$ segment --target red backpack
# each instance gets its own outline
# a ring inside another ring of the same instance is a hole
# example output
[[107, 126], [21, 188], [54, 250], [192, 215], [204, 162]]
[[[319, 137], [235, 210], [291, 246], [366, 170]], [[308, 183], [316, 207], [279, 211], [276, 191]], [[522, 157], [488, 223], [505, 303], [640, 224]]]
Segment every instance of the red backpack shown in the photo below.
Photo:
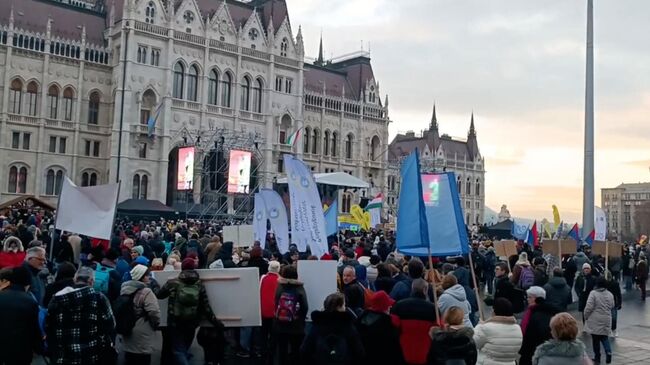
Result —
[[276, 309], [275, 316], [276, 320], [280, 322], [290, 323], [298, 319], [298, 313], [300, 306], [296, 293], [292, 292], [285, 292], [287, 291], [281, 293]]

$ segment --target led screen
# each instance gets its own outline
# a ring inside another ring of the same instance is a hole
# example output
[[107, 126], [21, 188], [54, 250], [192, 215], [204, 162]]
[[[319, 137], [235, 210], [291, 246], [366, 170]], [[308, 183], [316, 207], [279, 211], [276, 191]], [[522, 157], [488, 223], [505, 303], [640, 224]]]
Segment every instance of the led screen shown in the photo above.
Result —
[[228, 187], [228, 193], [237, 193], [248, 194], [249, 190], [251, 166], [251, 152], [236, 150], [231, 150], [230, 155], [229, 164]]
[[194, 147], [183, 147], [178, 149], [177, 181], [177, 190], [190, 190], [193, 188], [194, 166]]

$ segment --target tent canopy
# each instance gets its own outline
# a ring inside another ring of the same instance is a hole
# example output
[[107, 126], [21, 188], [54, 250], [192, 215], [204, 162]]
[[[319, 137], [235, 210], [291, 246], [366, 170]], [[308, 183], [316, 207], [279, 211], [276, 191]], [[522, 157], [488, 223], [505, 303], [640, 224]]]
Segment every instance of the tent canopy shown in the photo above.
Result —
[[124, 212], [147, 212], [170, 213], [175, 213], [175, 210], [165, 205], [159, 201], [155, 200], [147, 200], [131, 199], [127, 199], [117, 205], [117, 210]]
[[0, 209], [4, 209], [7, 208], [11, 209], [30, 208], [42, 208], [46, 210], [51, 211], [55, 210], [54, 206], [32, 195], [23, 196], [17, 197], [8, 201], [4, 203], [0, 204]]
[[[348, 174], [344, 172], [336, 172], [332, 173], [317, 173], [313, 175], [317, 184], [337, 186], [351, 188], [369, 188], [370, 186], [368, 183], [358, 178]], [[277, 180], [278, 184], [287, 184], [287, 178], [285, 177]]]

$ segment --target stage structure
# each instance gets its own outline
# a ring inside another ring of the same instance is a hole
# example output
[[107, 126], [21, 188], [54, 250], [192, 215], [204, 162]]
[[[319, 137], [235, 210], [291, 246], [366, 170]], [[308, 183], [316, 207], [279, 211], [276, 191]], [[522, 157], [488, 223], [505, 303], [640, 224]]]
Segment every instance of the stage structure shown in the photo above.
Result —
[[[254, 196], [269, 178], [266, 174], [264, 154], [265, 140], [259, 133], [221, 128], [215, 128], [207, 130], [197, 130], [193, 136], [188, 130], [183, 133], [188, 145], [178, 148], [177, 175], [174, 186], [178, 194], [185, 190], [186, 194], [179, 194], [186, 197], [187, 215], [204, 221], [232, 220], [248, 221], [252, 219]], [[189, 147], [193, 147], [194, 170], [192, 174], [194, 181], [183, 181], [180, 172], [181, 158], [189, 155], [183, 151]]]

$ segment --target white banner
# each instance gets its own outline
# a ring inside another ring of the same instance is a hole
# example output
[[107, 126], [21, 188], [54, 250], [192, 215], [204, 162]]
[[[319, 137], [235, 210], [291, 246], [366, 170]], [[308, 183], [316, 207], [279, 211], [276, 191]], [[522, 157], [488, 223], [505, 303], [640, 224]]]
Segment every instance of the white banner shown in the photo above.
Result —
[[284, 154], [284, 162], [287, 173], [290, 198], [291, 224], [292, 232], [291, 239], [292, 243], [296, 244], [301, 251], [305, 250], [308, 244], [313, 255], [320, 257], [328, 251], [324, 216], [320, 198], [315, 181], [310, 170], [305, 165], [302, 161], [291, 155]]
[[253, 220], [254, 240], [259, 241], [262, 248], [266, 248], [267, 224], [267, 208], [264, 200], [261, 193], [256, 193], [254, 197], [254, 222]]
[[119, 183], [113, 184], [84, 187], [78, 187], [67, 177], [65, 177], [59, 197], [59, 201], [56, 214], [55, 228], [61, 230], [85, 235], [91, 237], [102, 239], [110, 240], [112, 231], [116, 208], [119, 189]]
[[603, 209], [599, 207], [595, 207], [594, 212], [594, 222], [595, 236], [594, 240], [599, 241], [606, 241], [607, 231], [607, 220], [606, 215]]
[[278, 248], [281, 253], [285, 253], [289, 251], [289, 244], [288, 221], [286, 207], [281, 197], [276, 191], [269, 189], [261, 189], [260, 192], [261, 195], [267, 210], [267, 216], [271, 224], [271, 229], [274, 233]]
[[309, 307], [309, 313], [306, 320], [311, 321], [311, 312], [315, 310], [323, 310], [324, 301], [328, 295], [337, 292], [337, 262], [330, 260], [315, 261], [305, 260], [300, 260], [297, 265], [298, 279], [303, 283]]
[[238, 225], [234, 226], [224, 226], [222, 231], [223, 237], [223, 242], [233, 242], [233, 247], [249, 247], [253, 245], [254, 241], [254, 230], [253, 225]]
[[370, 213], [371, 222], [370, 225], [372, 229], [376, 228], [376, 226], [381, 224], [381, 216], [382, 208], [374, 208], [367, 211]]

